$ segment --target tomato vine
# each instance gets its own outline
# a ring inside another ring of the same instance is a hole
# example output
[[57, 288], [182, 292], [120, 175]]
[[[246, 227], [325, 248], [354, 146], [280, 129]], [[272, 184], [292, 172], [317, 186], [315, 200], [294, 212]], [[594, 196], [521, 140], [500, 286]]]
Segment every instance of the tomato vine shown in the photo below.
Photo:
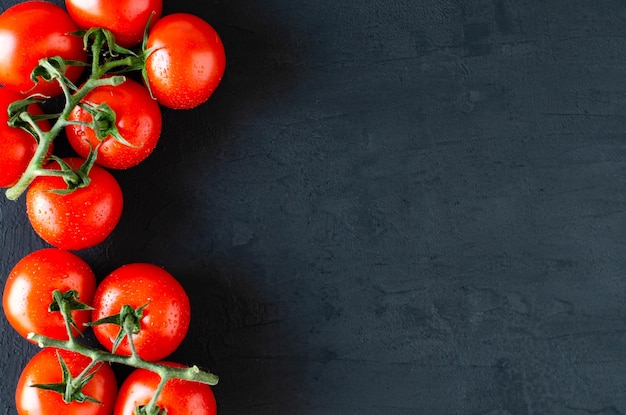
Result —
[[161, 392], [168, 381], [174, 379], [203, 383], [212, 386], [218, 383], [219, 377], [211, 372], [202, 371], [198, 366], [184, 367], [177, 367], [142, 359], [134, 348], [132, 336], [140, 330], [137, 321], [137, 315], [141, 314], [141, 310], [127, 306], [123, 308], [117, 318], [120, 324], [121, 332], [126, 337], [131, 349], [131, 355], [127, 356], [105, 351], [88, 346], [78, 341], [73, 330], [75, 324], [70, 310], [76, 309], [76, 301], [73, 295], [55, 289], [52, 300], [57, 305], [58, 311], [62, 314], [68, 334], [68, 340], [60, 340], [34, 333], [29, 333], [28, 338], [38, 344], [40, 348], [51, 347], [74, 352], [90, 358], [91, 362], [78, 376], [67, 378], [64, 387], [64, 395], [70, 403], [74, 396], [80, 396], [81, 390], [86, 384], [94, 369], [102, 363], [115, 363], [150, 371], [159, 375], [160, 379], [159, 385], [149, 404], [143, 408], [146, 415], [155, 415], [160, 413], [157, 402]]
[[[97, 147], [92, 149], [84, 164], [78, 169], [66, 168], [59, 170], [44, 169], [51, 145], [64, 128], [75, 123], [69, 119], [74, 108], [79, 105], [85, 96], [98, 87], [107, 86], [118, 86], [127, 80], [123, 75], [104, 76], [111, 73], [120, 73], [137, 70], [143, 67], [144, 56], [150, 52], [139, 54], [115, 44], [113, 35], [107, 29], [93, 29], [82, 32], [85, 48], [90, 50], [91, 68], [89, 77], [79, 88], [65, 76], [67, 65], [88, 65], [80, 62], [67, 61], [57, 56], [41, 59], [38, 66], [33, 69], [31, 77], [35, 83], [40, 77], [47, 82], [56, 81], [62, 89], [65, 102], [60, 113], [36, 115], [29, 113], [28, 108], [31, 104], [41, 102], [42, 96], [34, 95], [9, 105], [9, 126], [22, 128], [33, 134], [38, 143], [37, 149], [26, 170], [16, 184], [7, 189], [5, 193], [8, 200], [14, 200], [20, 197], [37, 176], [61, 176], [67, 184], [68, 192], [89, 185], [88, 174], [97, 158]], [[115, 113], [107, 104], [101, 104], [90, 109], [93, 115], [93, 121], [87, 125], [97, 132], [107, 129], [108, 133], [103, 138], [112, 135], [117, 139], [128, 145], [115, 129]], [[43, 119], [55, 121], [48, 131], [43, 131], [36, 122]]]
[[[160, 19], [161, 2], [157, 0], [151, 16], [160, 18], [153, 26], [149, 17], [144, 27], [143, 40], [135, 50], [117, 43], [112, 30], [96, 27], [73, 31], [56, 27], [47, 34], [49, 38], [71, 40], [75, 59], [56, 55], [30, 60], [26, 67], [35, 66], [30, 73], [31, 91], [45, 91], [64, 100], [55, 113], [45, 113], [37, 106], [51, 97], [39, 92], [29, 94], [22, 92], [28, 82], [27, 71], [20, 71], [17, 82], [21, 87], [10, 92], [21, 97], [7, 106], [8, 126], [25, 131], [34, 138], [25, 154], [32, 154], [28, 165], [23, 161], [13, 163], [19, 176], [13, 175], [7, 179], [5, 197], [14, 201], [27, 191], [27, 213], [35, 231], [54, 248], [42, 255], [49, 259], [61, 252], [92, 247], [108, 236], [121, 215], [122, 195], [118, 182], [103, 168], [127, 168], [151, 152], [161, 131], [160, 110], [145, 110], [159, 119], [151, 131], [150, 144], [138, 144], [120, 131], [118, 121], [125, 115], [123, 111], [116, 112], [114, 102], [95, 98], [96, 90], [117, 91], [140, 88], [145, 100], [174, 109], [190, 109], [206, 101], [220, 82], [225, 68], [225, 53], [221, 40], [213, 28], [199, 17], [185, 13], [177, 13]], [[5, 284], [3, 306], [11, 324], [22, 334], [31, 331], [27, 338], [46, 350], [55, 349], [61, 381], [31, 382], [30, 386], [60, 394], [64, 402], [98, 403], [98, 399], [85, 393], [96, 376], [111, 378], [109, 364], [121, 364], [158, 375], [159, 379], [150, 398], [132, 408], [133, 413], [140, 415], [164, 415], [166, 410], [158, 401], [161, 394], [166, 395], [168, 381], [176, 380], [211, 386], [217, 384], [218, 376], [200, 369], [157, 360], [177, 347], [187, 331], [189, 312], [188, 298], [181, 285], [178, 300], [183, 305], [174, 319], [182, 322], [175, 339], [142, 326], [142, 318], [152, 304], [164, 316], [167, 304], [156, 301], [154, 291], [146, 302], [137, 308], [124, 303], [117, 314], [108, 313], [89, 323], [83, 322], [84, 312], [96, 314], [98, 307], [94, 299], [93, 306], [80, 302], [78, 290], [54, 288], [50, 304], [43, 308], [31, 306], [43, 320], [54, 321], [54, 331], [49, 327], [21, 325], [14, 321], [28, 313], [14, 313], [18, 303], [25, 307], [32, 293], [21, 291], [16, 294]], [[14, 13], [33, 12], [39, 22], [54, 15], [67, 27], [74, 25], [60, 7], [41, 1], [26, 1], [10, 11]], [[127, 148], [142, 147], [143, 153], [121, 163], [106, 164], [99, 161], [100, 151], [111, 140]], [[68, 132], [68, 141], [82, 157], [61, 158], [53, 154], [53, 143], [63, 131]], [[90, 129], [97, 141], [82, 140], [89, 147], [86, 155], [77, 149], [69, 136], [72, 129]], [[169, 348], [161, 347], [163, 355], [144, 355], [140, 334], [150, 333], [151, 344], [170, 342]], [[86, 326], [92, 326], [97, 339], [106, 350], [95, 348], [80, 342], [78, 337]], [[120, 326], [111, 348], [101, 340], [100, 327], [112, 324]], [[23, 265], [26, 278], [43, 279], [42, 261], [31, 267]], [[30, 44], [30, 32], [15, 28], [22, 49]], [[5, 62], [0, 62], [0, 84], [11, 85], [2, 77], [11, 72]], [[85, 275], [76, 275], [76, 279], [89, 278], [91, 295], [94, 276], [84, 263]], [[144, 85], [130, 80], [125, 74], [138, 71]], [[48, 285], [32, 288], [39, 294], [58, 282], [49, 277]], [[210, 389], [200, 393], [214, 400], [208, 411], [216, 412], [214, 398]], [[49, 367], [51, 354], [46, 352], [40, 359]], [[135, 297], [122, 300], [132, 303], [141, 295], [129, 289]], [[38, 307], [49, 294], [36, 296]], [[9, 41], [0, 45], [0, 55], [9, 56], [3, 48]], [[26, 366], [25, 371], [50, 372]], [[189, 56], [199, 57], [200, 61], [191, 62]], [[72, 5], [74, 14], [84, 13], [78, 9]], [[166, 297], [166, 302], [178, 302], [172, 297]], [[163, 62], [171, 63], [171, 68], [163, 68]], [[21, 376], [18, 390], [24, 386]], [[157, 52], [160, 58], [150, 60]], [[87, 113], [76, 116], [77, 110]], [[64, 323], [60, 327], [59, 313]], [[81, 363], [74, 358], [81, 355]], [[12, 15], [12, 22], [19, 20]]]

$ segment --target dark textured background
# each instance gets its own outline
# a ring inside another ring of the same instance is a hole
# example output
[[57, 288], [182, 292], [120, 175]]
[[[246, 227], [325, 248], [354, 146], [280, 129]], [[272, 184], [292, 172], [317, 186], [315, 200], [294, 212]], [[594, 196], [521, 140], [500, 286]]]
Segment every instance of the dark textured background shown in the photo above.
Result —
[[[164, 266], [189, 290], [194, 312], [191, 333], [173, 359], [203, 365], [222, 376], [215, 390], [221, 414], [281, 415], [418, 414], [505, 415], [529, 414], [602, 415], [626, 414], [626, 140], [626, 2], [615, 0], [265, 0], [165, 1], [166, 12], [185, 11], [198, 14], [216, 27], [226, 46], [229, 64], [223, 82], [208, 104], [187, 112], [166, 111], [163, 138], [151, 159], [135, 169], [116, 173], [127, 197], [123, 219], [114, 234], [100, 247], [78, 253], [102, 276], [126, 262], [147, 261]], [[15, 262], [28, 253], [45, 246], [30, 229], [21, 201], [0, 201], [1, 281]], [[0, 414], [13, 414], [13, 389], [21, 369], [34, 350], [0, 320]]]

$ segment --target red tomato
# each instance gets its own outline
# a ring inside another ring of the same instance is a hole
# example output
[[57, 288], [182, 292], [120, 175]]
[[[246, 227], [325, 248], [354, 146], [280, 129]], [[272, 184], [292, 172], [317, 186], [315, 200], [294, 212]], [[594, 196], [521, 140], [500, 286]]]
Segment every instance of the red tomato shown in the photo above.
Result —
[[[127, 305], [136, 308], [146, 305], [139, 326], [139, 333], [132, 336], [133, 342], [140, 357], [150, 361], [160, 360], [173, 352], [180, 344], [186, 335], [190, 321], [190, 304], [188, 296], [178, 281], [167, 271], [155, 265], [144, 263], [135, 263], [122, 266], [107, 276], [97, 287], [93, 303], [92, 321], [96, 321], [119, 313], [123, 305]], [[120, 326], [112, 324], [93, 325], [94, 333], [99, 342], [110, 351], [120, 330]], [[130, 355], [131, 351], [126, 337], [115, 352], [123, 355]]]
[[125, 47], [130, 47], [138, 44], [142, 41], [145, 28], [152, 12], [154, 15], [150, 23], [156, 22], [162, 13], [162, 0], [118, 0], [114, 1], [100, 0], [66, 0], [65, 5], [72, 19], [83, 29], [88, 29], [94, 27], [106, 28], [114, 34], [118, 44]]
[[[4, 88], [0, 88], [0, 138], [0, 167], [0, 187], [9, 187], [15, 184], [24, 172], [35, 152], [37, 148], [37, 141], [31, 134], [20, 128], [14, 128], [7, 125], [8, 119], [7, 109], [10, 103], [23, 99], [23, 96], [13, 91], [8, 90]], [[44, 114], [42, 110], [37, 104], [33, 104], [28, 107], [29, 112], [34, 115], [39, 115]], [[44, 131], [48, 131], [50, 128], [48, 121], [43, 120], [38, 122], [39, 127]]]
[[89, 358], [74, 352], [52, 348], [46, 348], [35, 355], [24, 368], [18, 382], [16, 390], [16, 405], [18, 415], [109, 415], [115, 403], [117, 384], [114, 372], [108, 364], [101, 364], [96, 366], [97, 372], [82, 390], [84, 395], [94, 398], [101, 403], [85, 402], [81, 403], [75, 401], [68, 404], [63, 401], [62, 395], [54, 391], [44, 390], [31, 386], [37, 384], [53, 384], [62, 382], [62, 372], [58, 355], [65, 361], [72, 376], [78, 376], [81, 371], [86, 368], [91, 361]]
[[[86, 53], [83, 49], [83, 42], [81, 37], [69, 34], [78, 30], [78, 26], [74, 23], [64, 9], [54, 4], [42, 1], [27, 1], [12, 6], [0, 14], [0, 84], [7, 88], [24, 94], [29, 93], [38, 93], [50, 96], [55, 96], [61, 94], [61, 89], [56, 81], [48, 82], [41, 80], [35, 88], [30, 77], [31, 73], [41, 58], [59, 56], [67, 60], [86, 61]], [[76, 82], [83, 70], [83, 66], [68, 66], [66, 75], [71, 80]]]
[[[215, 415], [217, 411], [215, 398], [210, 386], [205, 384], [177, 379], [171, 379], [166, 384], [157, 401], [157, 406], [166, 410], [167, 415]], [[136, 369], [126, 379], [121, 386], [115, 404], [114, 415], [133, 415], [136, 407], [148, 404], [157, 388], [160, 378], [156, 373], [143, 369]], [[170, 362], [163, 363], [175, 367], [184, 367], [179, 364]]]
[[146, 63], [147, 80], [153, 94], [162, 105], [175, 109], [188, 109], [198, 106], [207, 100], [217, 87], [223, 76], [226, 63], [225, 51], [221, 39], [215, 30], [205, 21], [195, 15], [184, 13], [175, 13], [163, 17], [154, 26], [149, 34], [146, 48], [155, 50], [148, 56]]
[[[66, 188], [66, 184], [60, 177], [46, 176], [37, 177], [27, 190], [26, 201], [26, 209], [29, 220], [35, 231], [44, 241], [58, 248], [69, 250], [78, 250], [92, 247], [104, 241], [110, 234], [117, 224], [121, 216], [123, 205], [123, 197], [121, 189], [115, 178], [108, 172], [104, 168], [94, 165], [89, 174], [91, 181], [89, 185], [66, 195], [55, 193], [50, 190]], [[78, 168], [84, 161], [79, 158], [67, 158], [63, 159], [74, 168]], [[52, 162], [48, 168], [58, 168], [58, 163]]]
[[[106, 102], [116, 114], [116, 126], [119, 133], [132, 147], [122, 143], [109, 135], [99, 147], [96, 163], [102, 166], [115, 169], [125, 169], [136, 165], [149, 156], [156, 146], [160, 136], [162, 124], [161, 112], [158, 103], [154, 101], [145, 87], [132, 79], [127, 79], [122, 85], [97, 87], [83, 99], [84, 103], [102, 104]], [[86, 158], [91, 148], [95, 148], [100, 143], [94, 130], [84, 125], [71, 125], [66, 128], [66, 134], [71, 145], [79, 155]], [[69, 117], [71, 121], [93, 122], [92, 114], [80, 106], [76, 106]]]
[[[55, 248], [46, 248], [29, 254], [19, 261], [11, 271], [6, 281], [3, 296], [3, 308], [8, 321], [19, 334], [25, 337], [31, 332], [61, 340], [68, 340], [68, 335], [61, 312], [49, 312], [49, 307], [53, 301], [52, 294], [57, 289], [64, 293], [70, 290], [75, 290], [79, 296], [78, 300], [84, 304], [91, 305], [96, 287], [96, 278], [88, 264], [75, 254]], [[81, 333], [84, 328], [84, 324], [90, 321], [91, 314], [89, 310], [78, 311], [74, 310], [72, 315]]]

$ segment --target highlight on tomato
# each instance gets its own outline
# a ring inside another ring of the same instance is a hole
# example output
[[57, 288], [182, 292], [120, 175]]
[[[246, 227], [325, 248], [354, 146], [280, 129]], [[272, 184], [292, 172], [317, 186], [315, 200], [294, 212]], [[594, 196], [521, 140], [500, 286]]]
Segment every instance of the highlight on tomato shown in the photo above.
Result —
[[[121, 218], [123, 207], [123, 196], [121, 188], [113, 175], [101, 167], [94, 164], [88, 172], [89, 185], [77, 188], [67, 194], [62, 191], [69, 186], [61, 176], [38, 176], [28, 188], [26, 196], [26, 210], [28, 218], [35, 232], [45, 241], [55, 247], [67, 250], [79, 250], [92, 247], [104, 241], [112, 232]], [[71, 157], [60, 160], [77, 171], [86, 161], [77, 157]], [[62, 170], [59, 161], [53, 161], [46, 168], [58, 171]]]
[[102, 280], [96, 290], [93, 301], [92, 324], [93, 331], [98, 341], [108, 350], [121, 355], [131, 355], [132, 350], [128, 340], [120, 324], [128, 317], [133, 319], [132, 332], [132, 341], [138, 355], [145, 360], [152, 361], [161, 360], [175, 351], [185, 338], [190, 324], [190, 301], [182, 285], [166, 270], [156, 265], [147, 263], [131, 263], [116, 269]]
[[[36, 86], [31, 79], [31, 73], [38, 64], [40, 59], [57, 56], [69, 61], [85, 62], [87, 55], [83, 48], [83, 42], [81, 38], [72, 34], [79, 29], [64, 9], [52, 3], [44, 1], [25, 1], [10, 7], [0, 14], [0, 84], [6, 88], [24, 94], [41, 94], [47, 96], [56, 96], [61, 94], [61, 88], [55, 80], [47, 81], [39, 77]], [[71, 82], [75, 82], [83, 72], [83, 66], [77, 65], [68, 65], [66, 71], [66, 76]]]
[[[72, 295], [71, 300], [89, 306], [92, 302], [96, 287], [96, 277], [88, 264], [75, 254], [55, 248], [44, 248], [27, 255], [18, 262], [10, 272], [5, 283], [3, 294], [3, 309], [9, 323], [22, 336], [27, 338], [30, 333], [36, 333], [60, 340], [67, 340], [69, 337], [62, 314], [53, 308], [53, 292], [57, 290], [66, 295]], [[82, 333], [91, 318], [91, 311], [84, 307], [79, 307], [71, 312], [76, 333]]]
[[[111, 367], [105, 363], [98, 363], [89, 373], [93, 375], [83, 387], [72, 388], [69, 394], [73, 401], [69, 402], [64, 401], [64, 394], [67, 389], [64, 382], [69, 378], [75, 378], [91, 363], [91, 359], [81, 354], [65, 350], [50, 348], [45, 348], [35, 355], [27, 364], [20, 375], [16, 389], [15, 400], [18, 415], [110, 415], [114, 407], [117, 391], [117, 380]], [[67, 371], [64, 378], [64, 370], [62, 364], [66, 365]]]
[[[156, 402], [156, 406], [165, 413], [174, 415], [179, 414], [208, 415], [215, 415], [217, 411], [215, 398], [210, 385], [177, 379], [170, 379], [165, 384]], [[114, 409], [114, 415], [134, 415], [137, 407], [148, 405], [157, 388], [160, 381], [159, 374], [143, 369], [135, 369], [125, 380], [120, 387]], [[183, 367], [182, 365], [172, 362], [159, 362], [174, 367]]]
[[116, 43], [127, 48], [137, 45], [142, 41], [145, 29], [149, 20], [153, 25], [162, 14], [163, 0], [117, 0], [113, 1], [107, 0], [66, 0], [65, 3], [67, 11], [74, 21], [83, 29], [89, 29], [95, 27], [100, 27], [110, 30], [115, 37]]
[[174, 109], [191, 109], [207, 101], [219, 84], [224, 74], [226, 63], [225, 51], [221, 38], [211, 25], [199, 17], [188, 13], [175, 13], [162, 17], [150, 30], [145, 48], [149, 53], [145, 65], [145, 76], [150, 89], [159, 103], [166, 107]]
[[[66, 127], [66, 137], [73, 148], [82, 158], [87, 158], [92, 149], [97, 149], [96, 164], [113, 169], [125, 169], [135, 166], [144, 160], [153, 152], [160, 138], [162, 126], [162, 119], [160, 107], [143, 85], [127, 77], [122, 84], [115, 86], [100, 86], [89, 92], [73, 110], [68, 118], [71, 124]], [[98, 117], [106, 112], [98, 112], [98, 105], [107, 105], [114, 113], [114, 118], [109, 115]]]

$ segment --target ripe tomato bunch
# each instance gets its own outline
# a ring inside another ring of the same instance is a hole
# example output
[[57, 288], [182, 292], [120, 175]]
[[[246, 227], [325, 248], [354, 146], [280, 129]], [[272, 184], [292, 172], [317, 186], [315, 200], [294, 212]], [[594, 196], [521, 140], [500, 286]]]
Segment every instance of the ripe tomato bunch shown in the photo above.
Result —
[[[165, 360], [184, 340], [190, 324], [190, 303], [184, 288], [168, 271], [150, 263], [131, 263], [116, 269], [97, 284], [95, 275], [87, 263], [74, 253], [56, 248], [45, 248], [29, 254], [17, 263], [8, 276], [3, 293], [3, 308], [8, 321], [20, 335], [44, 347], [24, 368], [17, 385], [16, 404], [18, 414], [121, 415], [180, 414], [215, 415], [216, 403], [210, 386], [218, 381], [215, 375]], [[126, 364], [137, 368], [118, 389], [116, 378], [110, 363]], [[94, 349], [80, 343], [76, 340], [89, 326], [103, 350]]]
[[[163, 14], [162, 0], [65, 0], [65, 8], [44, 0], [27, 0], [0, 12], [0, 188], [6, 188], [6, 198], [13, 200], [26, 193], [26, 213], [35, 232], [52, 247], [28, 254], [15, 265], [5, 283], [3, 298], [4, 315], [18, 333], [43, 348], [25, 367], [17, 385], [16, 402], [18, 414], [96, 414], [137, 415], [214, 414], [216, 405], [210, 386], [217, 383], [217, 377], [194, 366], [190, 367], [164, 360], [178, 347], [187, 334], [190, 318], [189, 299], [183, 287], [168, 271], [149, 263], [133, 263], [120, 267], [98, 283], [89, 265], [72, 251], [93, 247], [106, 239], [117, 225], [123, 210], [123, 192], [110, 170], [132, 168], [146, 159], [156, 147], [162, 132], [161, 107], [178, 110], [192, 109], [207, 101], [220, 83], [225, 69], [225, 51], [220, 37], [209, 23], [190, 13]], [[124, 364], [136, 368], [118, 389], [111, 364]], [[64, 136], [76, 154], [62, 157], [56, 156], [54, 141]], [[88, 346], [77, 340], [88, 327], [101, 347]]]
[[[92, 247], [102, 242], [115, 228], [122, 214], [123, 193], [109, 169], [125, 169], [138, 165], [150, 155], [158, 143], [162, 130], [161, 107], [180, 110], [194, 108], [208, 100], [221, 81], [225, 68], [225, 51], [220, 37], [211, 25], [199, 17], [188, 13], [162, 14], [162, 0], [135, 1], [131, 0], [66, 0], [65, 9], [50, 2], [29, 0], [11, 7], [0, 14], [0, 134], [0, 184], [9, 199], [16, 199], [26, 191], [26, 213], [35, 232], [48, 243], [61, 249], [78, 250]], [[53, 141], [62, 134], [77, 154], [61, 158], [54, 155]], [[43, 113], [42, 101], [62, 96], [64, 104], [55, 113]]]

